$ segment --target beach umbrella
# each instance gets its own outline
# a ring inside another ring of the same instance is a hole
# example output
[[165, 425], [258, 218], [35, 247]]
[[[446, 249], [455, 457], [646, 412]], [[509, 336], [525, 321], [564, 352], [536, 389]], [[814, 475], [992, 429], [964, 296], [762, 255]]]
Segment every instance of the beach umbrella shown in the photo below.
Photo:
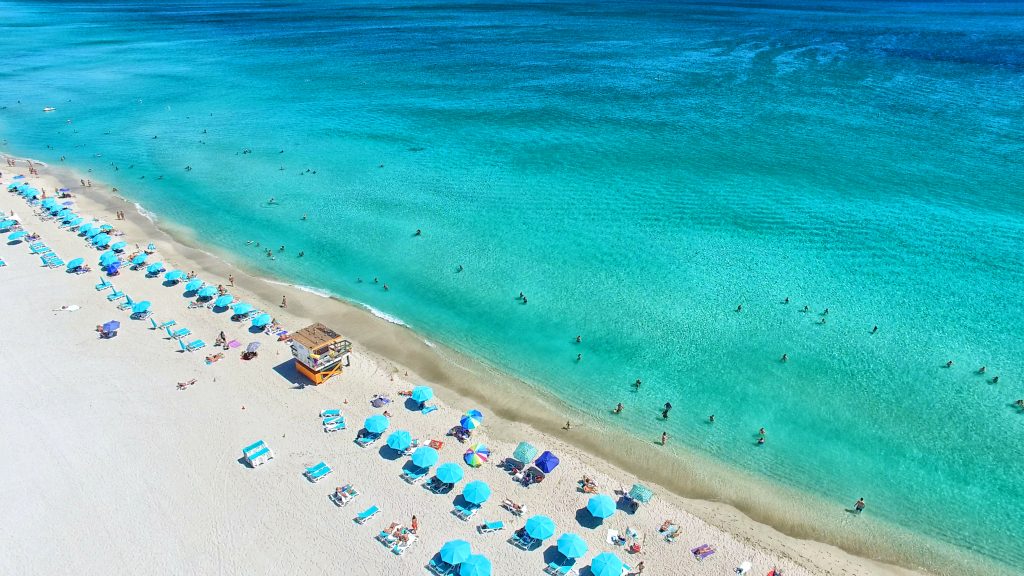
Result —
[[464, 487], [462, 495], [465, 500], [471, 503], [479, 505], [487, 501], [491, 494], [491, 490], [485, 482], [478, 480], [476, 480], [469, 483]]
[[201, 280], [196, 278], [189, 281], [185, 286], [185, 290], [188, 292], [197, 291], [202, 287], [203, 283]]
[[101, 233], [101, 231], [97, 226], [96, 228], [95, 226], [90, 228], [86, 235], [87, 237], [92, 238]]
[[219, 296], [214, 303], [214, 307], [218, 308], [225, 307], [230, 305], [235, 298], [229, 294]]
[[542, 515], [535, 515], [527, 520], [524, 527], [527, 534], [531, 537], [538, 540], [543, 540], [549, 538], [554, 534], [556, 529], [553, 520], [546, 516]]
[[100, 255], [99, 262], [101, 266], [107, 266], [115, 262], [119, 262], [118, 256], [115, 254], [111, 254], [105, 253]]
[[388, 418], [382, 415], [373, 415], [365, 420], [364, 427], [367, 431], [373, 434], [381, 434], [388, 428], [389, 424]]
[[476, 468], [487, 462], [490, 455], [490, 449], [481, 443], [475, 443], [465, 452], [464, 457], [465, 462], [472, 467]]
[[90, 229], [94, 226], [92, 223], [87, 223], [79, 227], [79, 231], [78, 229], [79, 235], [86, 235]]
[[423, 446], [416, 449], [413, 453], [411, 459], [413, 464], [420, 468], [429, 468], [436, 464], [439, 458], [437, 450], [429, 446]]
[[26, 191], [25, 196], [28, 198], [33, 199], [39, 196], [39, 191], [31, 188]]
[[118, 241], [111, 246], [111, 249], [117, 252], [119, 252], [125, 249], [127, 245], [127, 243], [123, 241]]
[[653, 497], [653, 492], [648, 488], [642, 485], [634, 484], [629, 493], [629, 497], [634, 500], [644, 503], [648, 503]]
[[464, 540], [452, 540], [444, 544], [439, 551], [439, 555], [442, 561], [451, 565], [457, 565], [466, 561], [471, 556], [471, 547], [470, 543]]
[[133, 306], [132, 311], [133, 314], [137, 314], [147, 312], [151, 306], [151, 303], [148, 301], [144, 301], [137, 303]]
[[83, 219], [77, 216], [71, 220], [67, 223], [69, 227], [72, 227], [77, 226], [81, 223]]
[[491, 576], [492, 572], [492, 566], [490, 560], [484, 556], [479, 554], [472, 554], [464, 561], [459, 566], [459, 576]]
[[79, 216], [76, 214], [72, 212], [67, 212], [61, 220], [65, 223], [69, 223]]
[[252, 320], [252, 326], [257, 327], [263, 327], [267, 325], [272, 321], [272, 317], [268, 314], [265, 313], [258, 316]]
[[411, 434], [404, 430], [396, 430], [389, 435], [386, 442], [388, 446], [394, 450], [401, 452], [409, 448], [412, 442]]
[[603, 520], [613, 515], [616, 508], [616, 504], [612, 498], [604, 494], [597, 494], [590, 498], [587, 505], [587, 509], [593, 517]]
[[256, 353], [260, 346], [260, 342], [259, 342], [254, 341], [249, 343], [246, 347], [246, 352], [251, 353]]
[[513, 453], [513, 458], [518, 461], [524, 463], [524, 464], [533, 460], [538, 455], [538, 450], [532, 445], [526, 442], [520, 442]]
[[46, 198], [41, 201], [41, 205], [45, 207], [48, 207], [53, 205], [56, 204], [56, 199], [52, 197], [48, 197], [50, 198]]
[[588, 550], [587, 544], [581, 537], [576, 534], [570, 533], [564, 533], [557, 539], [557, 548], [559, 552], [567, 558], [573, 559], [583, 557]]
[[202, 298], [210, 298], [214, 296], [217, 292], [216, 288], [212, 286], [205, 286], [198, 290], [198, 296]]
[[148, 255], [144, 253], [140, 253], [131, 260], [132, 265], [138, 266], [144, 263], [148, 257]]
[[541, 455], [534, 463], [534, 465], [546, 474], [550, 473], [559, 463], [559, 459], [549, 451], [545, 451]]
[[166, 280], [176, 282], [182, 279], [186, 274], [180, 270], [173, 270], [168, 272], [164, 276]]
[[93, 239], [93, 243], [98, 247], [105, 247], [109, 246], [111, 239], [110, 235], [104, 234], [100, 234]]
[[233, 314], [238, 315], [248, 314], [247, 313], [253, 310], [253, 306], [249, 304], [245, 303], [240, 303], [233, 306]]
[[614, 554], [609, 552], [605, 552], [594, 557], [591, 563], [591, 572], [593, 576], [621, 576], [623, 569], [623, 562]]
[[478, 418], [474, 415], [470, 413], [466, 413], [460, 420], [460, 425], [467, 430], [472, 430], [480, 426], [482, 422], [482, 416]]
[[147, 268], [147, 274], [151, 275], [160, 273], [164, 268], [163, 263], [158, 261], [149, 265]]
[[84, 263], [84, 258], [75, 258], [68, 262], [67, 266], [67, 270], [71, 271], [83, 265]]
[[22, 230], [11, 233], [8, 237], [8, 240], [14, 241], [18, 240], [27, 234], [27, 232], [23, 230]]
[[108, 275], [112, 275], [117, 272], [121, 265], [121, 261], [114, 261], [107, 265], [106, 266], [106, 270]]
[[116, 320], [112, 320], [102, 325], [102, 330], [105, 332], [111, 332], [115, 331], [120, 327], [120, 323]]
[[412, 391], [411, 398], [415, 401], [421, 403], [429, 401], [434, 396], [433, 390], [427, 386], [417, 386]]
[[64, 216], [71, 213], [70, 209], [64, 208], [60, 206], [56, 206], [57, 211], [54, 215], [56, 219], [60, 219], [62, 220]]
[[464, 472], [461, 466], [453, 462], [449, 462], [442, 464], [436, 469], [435, 476], [442, 482], [448, 484], [454, 484], [462, 480], [464, 476]]
[[113, 226], [108, 224], [104, 224], [100, 226], [100, 230], [104, 232], [108, 231], [113, 230]]

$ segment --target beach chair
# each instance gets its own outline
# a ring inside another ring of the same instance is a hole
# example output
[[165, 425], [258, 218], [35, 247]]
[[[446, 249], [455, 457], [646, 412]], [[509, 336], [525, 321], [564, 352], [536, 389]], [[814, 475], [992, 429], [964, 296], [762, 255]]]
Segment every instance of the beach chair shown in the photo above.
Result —
[[200, 349], [206, 346], [205, 342], [200, 339], [194, 340], [186, 345], [182, 339], [179, 339], [178, 342], [180, 347], [183, 352], [192, 352]]
[[247, 447], [243, 448], [243, 454], [246, 461], [254, 468], [259, 465], [263, 464], [274, 457], [273, 453], [264, 442], [260, 440]]
[[126, 297], [125, 292], [115, 290], [107, 296], [107, 300], [111, 302], [118, 300], [122, 298]]
[[145, 311], [132, 313], [130, 318], [136, 320], [145, 320], [151, 316], [152, 312], [148, 310]]
[[394, 546], [398, 541], [398, 536], [404, 529], [400, 523], [392, 523], [388, 528], [380, 531], [375, 537], [376, 540], [385, 546], [388, 547]]
[[109, 288], [113, 288], [113, 284], [106, 279], [105, 277], [101, 276], [101, 282], [95, 285], [96, 291], [101, 291]]
[[410, 546], [417, 540], [416, 534], [408, 531], [404, 532], [395, 545], [391, 550], [395, 555], [403, 555], [406, 550]]
[[176, 321], [172, 320], [162, 323], [158, 324], [154, 318], [150, 318], [152, 327], [153, 330], [166, 329], [176, 324]]
[[427, 471], [426, 469], [415, 467], [411, 467], [404, 470], [401, 475], [401, 478], [409, 484], [413, 484], [419, 481], [423, 478]]
[[487, 522], [479, 526], [478, 527], [478, 532], [482, 534], [485, 533], [489, 533], [505, 529], [503, 521], [493, 521], [491, 522]]
[[527, 535], [525, 531], [521, 529], [513, 533], [513, 534], [509, 540], [510, 543], [519, 548], [525, 550], [529, 550], [540, 542]]
[[165, 330], [169, 338], [181, 340], [180, 339], [190, 335], [191, 333], [188, 328], [181, 328], [177, 330], [172, 332], [170, 328], [166, 326]]
[[[571, 574], [577, 561], [576, 559], [571, 559], [563, 556], [558, 560], [550, 562], [544, 569], [544, 572], [553, 576], [559, 576]], [[622, 574], [626, 574], [629, 572], [623, 571]]]
[[65, 266], [65, 262], [58, 257], [47, 260], [47, 264], [46, 265], [50, 268], [61, 268]]
[[365, 448], [375, 443], [381, 437], [380, 434], [368, 434], [363, 436], [355, 438], [355, 443], [361, 447]]
[[502, 507], [507, 510], [515, 516], [522, 516], [526, 511], [526, 506], [516, 503], [506, 498], [502, 503]]
[[347, 486], [337, 488], [329, 497], [337, 506], [344, 507], [356, 497], [360, 493], [351, 486], [353, 485], [345, 485]]
[[320, 417], [325, 418], [337, 417], [341, 415], [340, 409], [325, 409], [320, 413]]
[[331, 473], [332, 469], [325, 463], [321, 461], [317, 464], [306, 469], [304, 474], [311, 482], [315, 483], [322, 479]]
[[447, 576], [453, 573], [456, 567], [445, 562], [438, 557], [434, 557], [430, 559], [428, 566], [428, 570], [432, 573], [438, 576]]
[[435, 405], [428, 405], [424, 404], [424, 405], [421, 409], [421, 414], [425, 415], [437, 410], [439, 408]]
[[340, 416], [332, 416], [323, 418], [322, 425], [325, 426], [335, 423], [344, 419]]
[[6, 262], [1, 259], [0, 260], [0, 267], [5, 267], [7, 265]]
[[124, 301], [118, 304], [118, 309], [125, 310], [134, 306], [136, 302], [129, 296], [126, 296]]
[[453, 513], [460, 519], [464, 521], [469, 521], [477, 512], [480, 508], [480, 505], [468, 504], [465, 506], [460, 506], [456, 505]]
[[440, 479], [433, 475], [424, 485], [425, 488], [436, 494], [440, 494], [447, 486], [444, 482], [440, 481]]
[[341, 431], [346, 429], [346, 423], [344, 418], [340, 418], [335, 421], [323, 427], [325, 433]]
[[354, 519], [355, 523], [363, 524], [378, 513], [380, 512], [380, 509], [375, 505], [359, 513]]

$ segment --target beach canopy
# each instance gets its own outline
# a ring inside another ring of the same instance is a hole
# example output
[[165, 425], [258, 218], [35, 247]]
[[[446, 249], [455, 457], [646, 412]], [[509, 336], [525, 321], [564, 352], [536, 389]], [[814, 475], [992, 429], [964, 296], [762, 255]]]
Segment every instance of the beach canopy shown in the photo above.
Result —
[[471, 547], [470, 543], [464, 540], [452, 540], [444, 544], [439, 551], [439, 555], [442, 561], [451, 565], [457, 565], [466, 561], [471, 556]]
[[485, 445], [481, 443], [475, 443], [465, 452], [464, 457], [465, 462], [472, 467], [476, 468], [487, 462], [490, 456], [490, 449]]
[[167, 272], [164, 276], [166, 280], [173, 281], [178, 281], [182, 279], [186, 274], [180, 270], [174, 270]]
[[557, 539], [557, 548], [559, 552], [567, 558], [573, 559], [583, 557], [588, 550], [587, 544], [581, 537], [576, 534], [570, 533], [564, 533]]
[[432, 389], [427, 386], [417, 386], [412, 391], [411, 397], [415, 402], [423, 403], [432, 399], [434, 394]]
[[479, 554], [472, 554], [464, 561], [459, 566], [459, 576], [491, 576], [492, 572], [492, 566], [490, 560], [484, 556]]
[[478, 427], [482, 424], [482, 414], [478, 411], [472, 410], [463, 415], [460, 421], [460, 425], [467, 430], [472, 430]]
[[556, 529], [553, 520], [546, 516], [542, 515], [535, 515], [527, 520], [524, 527], [527, 534], [531, 537], [538, 540], [543, 540], [549, 538], [554, 535]]
[[214, 296], [217, 292], [216, 288], [212, 286], [205, 286], [198, 290], [198, 296], [204, 298], [210, 298]]
[[382, 415], [373, 415], [365, 420], [364, 426], [367, 431], [373, 434], [381, 434], [388, 428], [389, 424], [388, 418]]
[[547, 474], [554, 470], [559, 464], [559, 459], [554, 454], [549, 451], [545, 451], [541, 455], [534, 463], [534, 465], [546, 474]]
[[144, 301], [137, 303], [133, 306], [132, 311], [133, 314], [143, 313], [149, 310], [152, 304], [148, 301]]
[[454, 484], [462, 480], [464, 476], [464, 472], [461, 466], [453, 462], [449, 462], [442, 464], [436, 469], [435, 476], [442, 482], [448, 484]]
[[255, 341], [249, 343], [246, 347], [246, 352], [251, 353], [256, 353], [262, 343]]
[[103, 332], [111, 332], [116, 331], [120, 327], [120, 323], [116, 320], [112, 320], [102, 325]]
[[185, 290], [189, 292], [198, 290], [202, 287], [203, 283], [200, 279], [193, 279], [188, 282], [185, 286]]
[[125, 249], [127, 245], [127, 243], [123, 241], [118, 241], [111, 246], [111, 249], [117, 252], [121, 251]]
[[164, 268], [163, 263], [158, 261], [149, 265], [147, 268], [147, 274], [151, 275], [160, 273]]
[[117, 272], [121, 265], [121, 261], [114, 261], [106, 265], [106, 270], [108, 275], [113, 274]]
[[67, 270], [71, 271], [76, 269], [80, 267], [84, 264], [84, 258], [75, 258], [68, 262], [67, 266]]
[[407, 431], [403, 430], [396, 430], [389, 435], [386, 442], [389, 447], [397, 451], [401, 452], [409, 448], [412, 442], [411, 434]]
[[27, 232], [23, 230], [19, 230], [8, 235], [8, 240], [14, 241], [19, 239], [26, 235], [28, 233]]
[[593, 517], [603, 520], [613, 515], [616, 508], [615, 501], [610, 497], [604, 494], [596, 494], [590, 498], [587, 505], [587, 509]]
[[429, 446], [423, 446], [416, 449], [413, 453], [411, 459], [413, 464], [421, 468], [429, 468], [436, 464], [439, 458], [438, 452], [433, 448]]
[[648, 503], [653, 497], [653, 492], [648, 488], [639, 484], [634, 484], [629, 492], [629, 497], [634, 500], [644, 503]]
[[252, 326], [257, 327], [262, 327], [268, 325], [272, 321], [272, 317], [269, 314], [265, 313], [258, 316], [252, 320]]
[[615, 554], [608, 552], [604, 552], [594, 557], [591, 563], [591, 573], [595, 576], [621, 576], [624, 567], [623, 563]]
[[487, 501], [491, 494], [491, 490], [485, 482], [478, 480], [476, 480], [469, 483], [464, 487], [462, 495], [465, 500], [474, 504], [481, 504]]
[[513, 453], [513, 458], [516, 460], [525, 464], [533, 460], [538, 455], [538, 450], [532, 445], [526, 442], [520, 442]]
[[132, 264], [137, 266], [144, 263], [148, 257], [148, 254], [142, 253], [134, 257], [131, 261]]
[[249, 304], [245, 303], [240, 303], [233, 306], [233, 313], [236, 315], [242, 315], [247, 313], [253, 310], [253, 306]]
[[221, 307], [225, 307], [231, 304], [234, 299], [234, 297], [229, 294], [225, 294], [217, 298], [214, 303], [214, 307], [220, 308]]

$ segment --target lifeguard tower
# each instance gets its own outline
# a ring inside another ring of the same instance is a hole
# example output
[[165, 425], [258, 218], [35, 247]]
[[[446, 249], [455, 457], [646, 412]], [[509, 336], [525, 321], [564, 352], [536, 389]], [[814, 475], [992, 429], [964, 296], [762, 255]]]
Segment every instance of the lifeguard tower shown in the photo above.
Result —
[[321, 323], [316, 323], [292, 333], [291, 348], [297, 371], [318, 386], [331, 377], [342, 372], [342, 367], [350, 365], [351, 342], [343, 338], [337, 333]]

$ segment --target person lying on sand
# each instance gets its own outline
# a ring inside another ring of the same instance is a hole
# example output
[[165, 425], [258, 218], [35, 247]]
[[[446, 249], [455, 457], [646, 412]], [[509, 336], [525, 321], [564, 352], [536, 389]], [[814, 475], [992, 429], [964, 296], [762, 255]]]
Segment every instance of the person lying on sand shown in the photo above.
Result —
[[178, 390], [183, 390], [190, 386], [191, 386], [197, 383], [196, 379], [192, 379], [185, 382], [180, 382], [176, 385]]

